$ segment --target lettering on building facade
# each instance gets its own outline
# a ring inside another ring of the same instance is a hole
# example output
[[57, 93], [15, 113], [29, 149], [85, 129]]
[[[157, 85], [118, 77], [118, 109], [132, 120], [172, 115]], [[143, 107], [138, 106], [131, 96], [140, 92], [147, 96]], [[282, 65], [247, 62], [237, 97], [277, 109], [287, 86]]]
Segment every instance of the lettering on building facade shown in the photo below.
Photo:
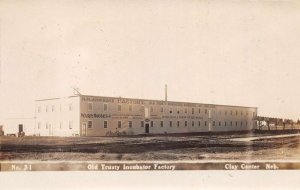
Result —
[[90, 101], [97, 102], [110, 103], [129, 104], [148, 105], [168, 106], [189, 107], [198, 107], [211, 108], [215, 108], [215, 105], [205, 104], [192, 103], [176, 102], [172, 102], [168, 101], [168, 102], [160, 100], [146, 100], [132, 99], [122, 98], [104, 97], [82, 97], [81, 100], [84, 101]]
[[81, 117], [86, 118], [111, 118], [112, 117], [111, 114], [98, 114], [94, 113], [94, 114], [81, 113]]

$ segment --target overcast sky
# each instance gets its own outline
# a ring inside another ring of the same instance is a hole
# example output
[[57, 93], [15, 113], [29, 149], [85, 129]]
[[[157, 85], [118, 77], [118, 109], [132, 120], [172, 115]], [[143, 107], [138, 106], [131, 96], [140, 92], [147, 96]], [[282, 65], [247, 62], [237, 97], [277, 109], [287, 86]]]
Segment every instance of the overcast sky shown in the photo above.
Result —
[[300, 4], [294, 1], [266, 1], [262, 2], [240, 1], [196, 1], [190, 0], [174, 1], [134, 1], [51, 1], [0, 1], [0, 42], [1, 72], [0, 95], [0, 118], [34, 116], [34, 99], [69, 96], [73, 93], [72, 86], [79, 87], [82, 94], [153, 99], [164, 99], [164, 84], [168, 84], [168, 99], [174, 101], [183, 101], [251, 106], [259, 107], [259, 115], [290, 118], [296, 119], [300, 118], [300, 92], [299, 88], [300, 72]]

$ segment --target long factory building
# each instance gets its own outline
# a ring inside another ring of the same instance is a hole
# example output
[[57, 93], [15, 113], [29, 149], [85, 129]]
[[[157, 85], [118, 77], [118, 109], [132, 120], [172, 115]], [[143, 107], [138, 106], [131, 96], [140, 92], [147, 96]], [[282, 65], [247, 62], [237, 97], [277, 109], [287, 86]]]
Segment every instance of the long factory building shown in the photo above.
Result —
[[128, 98], [81, 95], [77, 95], [61, 98], [46, 99], [36, 100], [36, 109], [34, 134], [42, 136], [102, 136], [125, 135], [154, 134], [186, 133], [201, 132], [234, 131], [249, 131], [256, 128], [256, 123], [254, 119], [257, 115], [257, 107], [252, 107], [236, 106], [209, 104], [181, 102], [162, 100], [134, 99]]

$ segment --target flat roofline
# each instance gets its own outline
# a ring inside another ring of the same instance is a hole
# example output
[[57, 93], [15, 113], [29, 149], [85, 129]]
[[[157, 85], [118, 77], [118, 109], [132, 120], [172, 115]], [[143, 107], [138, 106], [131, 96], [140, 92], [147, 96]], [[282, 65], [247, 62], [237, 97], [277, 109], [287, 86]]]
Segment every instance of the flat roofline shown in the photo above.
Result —
[[8, 120], [21, 119], [34, 119], [37, 117], [17, 117], [15, 118], [4, 118], [4, 120]]
[[[172, 101], [166, 101], [167, 102], [175, 103], [179, 103], [196, 104], [208, 105], [221, 106], [233, 107], [248, 108], [256, 108], [256, 109], [259, 107], [244, 106], [228, 105], [216, 104], [202, 103], [188, 102]], [[166, 102], [164, 101], [166, 100], [162, 100], [146, 99], [131, 98], [115, 97], [103, 96], [87, 95], [77, 95], [79, 96], [96, 97], [110, 98], [119, 99], [135, 100], [150, 101], [155, 101]]]
[[77, 95], [78, 96], [73, 95], [75, 96], [70, 96], [59, 98], [52, 98], [42, 99], [38, 99], [34, 101], [44, 101], [55, 100], [60, 99], [67, 98], [80, 97]]
[[45, 101], [52, 100], [61, 99], [59, 98], [50, 98], [46, 99], [38, 99], [34, 101]]

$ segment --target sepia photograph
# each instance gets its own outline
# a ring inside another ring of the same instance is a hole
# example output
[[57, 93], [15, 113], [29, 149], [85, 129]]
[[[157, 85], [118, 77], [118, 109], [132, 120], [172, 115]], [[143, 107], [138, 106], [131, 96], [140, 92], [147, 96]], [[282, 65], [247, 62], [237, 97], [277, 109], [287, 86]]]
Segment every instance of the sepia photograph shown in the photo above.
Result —
[[186, 170], [300, 170], [300, 92], [299, 88], [300, 74], [300, 37], [300, 1], [237, 1], [197, 0], [111, 1], [107, 0], [51, 1], [10, 1], [2, 0], [0, 4], [0, 172], [46, 171], [150, 171]]

